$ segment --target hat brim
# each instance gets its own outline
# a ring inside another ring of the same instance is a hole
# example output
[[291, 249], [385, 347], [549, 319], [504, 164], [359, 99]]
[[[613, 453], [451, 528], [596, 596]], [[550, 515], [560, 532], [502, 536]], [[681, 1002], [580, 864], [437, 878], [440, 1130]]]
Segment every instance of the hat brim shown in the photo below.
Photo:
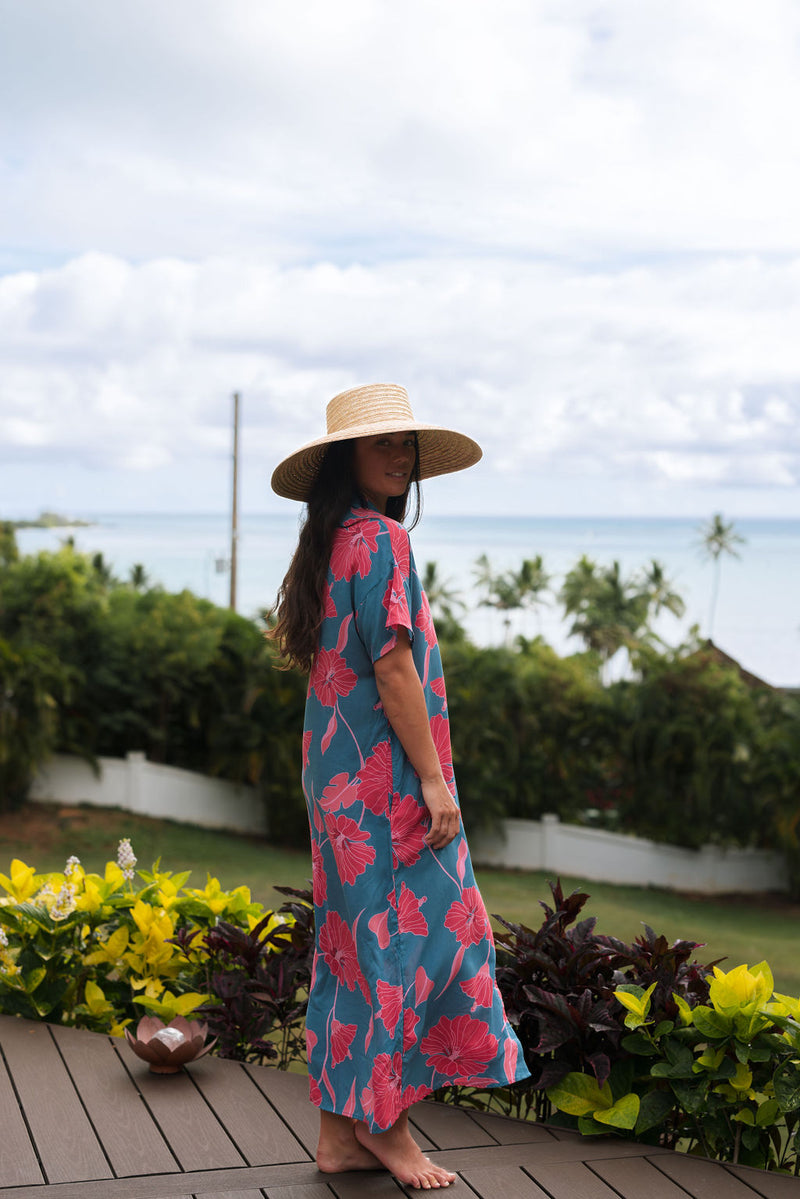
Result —
[[410, 423], [406, 421], [384, 421], [349, 427], [340, 433], [329, 434], [308, 443], [282, 461], [274, 470], [271, 480], [272, 490], [282, 497], [294, 500], [305, 501], [316, 477], [328, 446], [334, 442], [413, 429], [417, 434], [419, 449], [419, 476], [421, 480], [465, 469], [477, 463], [482, 458], [482, 450], [476, 442], [465, 434], [436, 425]]

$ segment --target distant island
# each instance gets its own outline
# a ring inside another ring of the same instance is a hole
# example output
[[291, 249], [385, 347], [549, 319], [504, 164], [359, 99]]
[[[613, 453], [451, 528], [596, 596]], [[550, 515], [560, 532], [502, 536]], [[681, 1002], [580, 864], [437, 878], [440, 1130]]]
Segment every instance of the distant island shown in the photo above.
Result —
[[14, 529], [41, 528], [90, 527], [94, 522], [67, 517], [54, 512], [44, 511], [36, 519], [28, 520], [21, 520], [8, 522]]

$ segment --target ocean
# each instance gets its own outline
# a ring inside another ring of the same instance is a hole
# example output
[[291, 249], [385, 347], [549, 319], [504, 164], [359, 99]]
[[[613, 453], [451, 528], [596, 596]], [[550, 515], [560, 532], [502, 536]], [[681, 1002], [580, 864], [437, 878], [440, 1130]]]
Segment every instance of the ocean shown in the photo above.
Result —
[[[494, 570], [517, 569], [523, 558], [541, 554], [556, 592], [565, 574], [584, 553], [603, 566], [619, 560], [624, 575], [646, 568], [653, 558], [662, 563], [674, 588], [686, 602], [686, 614], [681, 620], [663, 613], [655, 629], [669, 646], [683, 642], [694, 624], [707, 637], [714, 564], [703, 559], [699, 544], [702, 519], [666, 518], [436, 516], [426, 513], [410, 537], [420, 573], [427, 561], [436, 561], [439, 573], [468, 605], [462, 622], [479, 644], [500, 644], [505, 634], [501, 615], [480, 605], [474, 577], [475, 559], [486, 552]], [[746, 539], [738, 557], [722, 556], [720, 588], [712, 632], [714, 642], [751, 672], [776, 686], [800, 686], [800, 519], [736, 519], [735, 532]], [[142, 563], [151, 579], [169, 590], [189, 589], [224, 606], [228, 601], [229, 517], [222, 515], [98, 514], [89, 528], [18, 531], [18, 542], [23, 553], [56, 548], [65, 536], [73, 535], [78, 549], [103, 555], [118, 577], [126, 578], [133, 563]], [[272, 604], [297, 539], [298, 518], [292, 515], [250, 515], [240, 518], [237, 609], [250, 617]], [[511, 633], [540, 634], [560, 653], [576, 651], [581, 644], [570, 636], [560, 606], [552, 595], [546, 608], [513, 615]]]

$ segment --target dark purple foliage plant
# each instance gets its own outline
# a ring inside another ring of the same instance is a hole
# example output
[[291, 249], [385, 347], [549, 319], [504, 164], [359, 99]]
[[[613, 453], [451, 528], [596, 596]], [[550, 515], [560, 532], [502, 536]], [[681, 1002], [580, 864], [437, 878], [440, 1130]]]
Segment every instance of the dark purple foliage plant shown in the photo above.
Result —
[[274, 888], [289, 897], [276, 914], [286, 922], [277, 924], [271, 911], [250, 931], [222, 921], [204, 935], [202, 972], [193, 983], [213, 997], [211, 1002], [197, 1009], [195, 1014], [208, 1022], [209, 1034], [218, 1037], [217, 1053], [223, 1057], [258, 1063], [269, 1062], [285, 1070], [291, 1061], [305, 1062], [305, 1017], [314, 946], [314, 916], [311, 892], [288, 887]]

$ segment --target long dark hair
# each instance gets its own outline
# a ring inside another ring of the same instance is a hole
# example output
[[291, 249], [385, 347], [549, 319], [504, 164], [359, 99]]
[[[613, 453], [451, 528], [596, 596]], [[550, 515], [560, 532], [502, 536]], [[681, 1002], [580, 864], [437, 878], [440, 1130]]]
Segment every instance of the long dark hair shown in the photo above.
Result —
[[[300, 530], [298, 544], [271, 613], [277, 619], [266, 635], [276, 643], [284, 670], [295, 666], [306, 672], [310, 672], [317, 649], [330, 556], [336, 531], [359, 491], [354, 472], [354, 440], [331, 442], [328, 447], [308, 496], [305, 517]], [[421, 516], [422, 500], [419, 482], [420, 471], [419, 450], [415, 434], [416, 457], [409, 485], [402, 496], [387, 498], [386, 515], [399, 522], [405, 521], [410, 493], [414, 492], [413, 511], [407, 527], [414, 528]]]

